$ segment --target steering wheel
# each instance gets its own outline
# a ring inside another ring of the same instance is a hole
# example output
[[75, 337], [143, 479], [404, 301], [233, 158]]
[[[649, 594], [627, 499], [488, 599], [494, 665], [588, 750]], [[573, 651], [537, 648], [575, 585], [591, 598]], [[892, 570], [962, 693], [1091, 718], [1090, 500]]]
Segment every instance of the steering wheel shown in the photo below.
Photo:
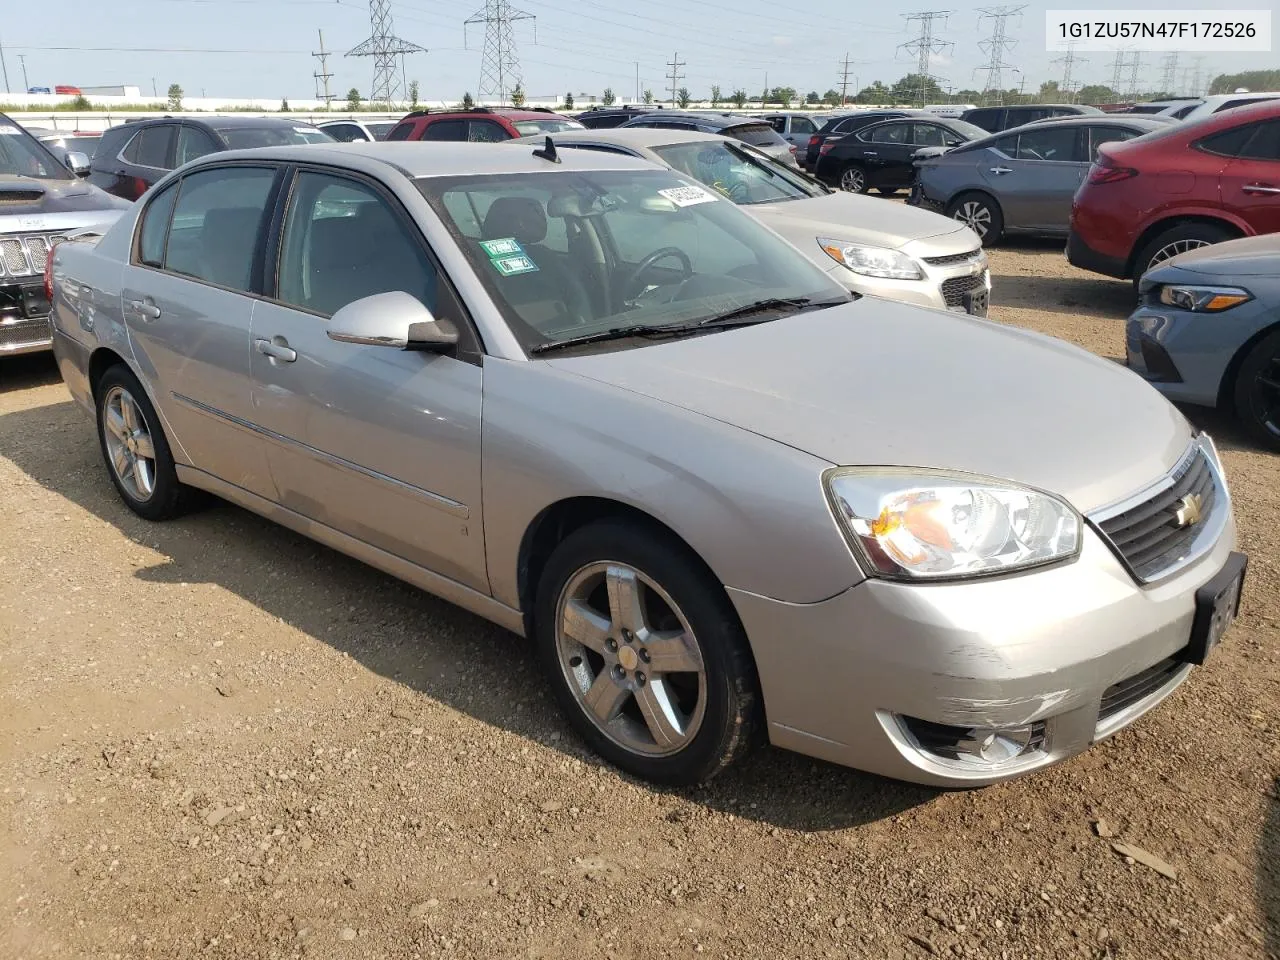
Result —
[[736, 179], [728, 181], [718, 179], [712, 184], [715, 189], [736, 203], [744, 203], [749, 197], [749, 192], [745, 183]]
[[662, 247], [645, 256], [625, 278], [620, 287], [624, 301], [633, 299], [640, 291], [640, 282], [653, 266], [664, 259], [673, 258], [679, 260], [682, 268], [682, 276], [678, 282], [682, 283], [692, 278], [694, 273], [690, 259], [681, 249], [673, 247]]

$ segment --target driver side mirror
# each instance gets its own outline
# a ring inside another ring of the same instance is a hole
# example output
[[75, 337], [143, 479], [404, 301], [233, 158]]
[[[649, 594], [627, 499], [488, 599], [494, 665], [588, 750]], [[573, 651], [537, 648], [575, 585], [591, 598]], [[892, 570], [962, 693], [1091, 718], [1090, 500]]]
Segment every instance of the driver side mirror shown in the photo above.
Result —
[[81, 177], [87, 176], [90, 172], [91, 163], [88, 157], [84, 153], [76, 151], [66, 152], [64, 159], [65, 164], [76, 176]]
[[444, 352], [458, 343], [458, 329], [447, 319], [437, 318], [418, 299], [402, 291], [391, 291], [366, 297], [348, 304], [334, 313], [329, 322], [327, 334], [330, 339], [339, 342], [388, 347], [404, 350]]

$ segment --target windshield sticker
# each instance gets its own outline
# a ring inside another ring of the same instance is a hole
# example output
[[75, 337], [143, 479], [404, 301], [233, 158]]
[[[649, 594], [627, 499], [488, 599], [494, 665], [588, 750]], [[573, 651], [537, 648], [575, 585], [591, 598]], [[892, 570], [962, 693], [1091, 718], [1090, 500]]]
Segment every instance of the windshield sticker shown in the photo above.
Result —
[[525, 252], [518, 241], [513, 238], [502, 238], [496, 239], [479, 241], [481, 247], [491, 259], [521, 255]]
[[539, 267], [526, 255], [521, 255], [491, 259], [491, 262], [501, 275], [505, 277], [534, 272], [538, 272]]
[[18, 127], [14, 126], [14, 125], [0, 124], [0, 135], [20, 136], [21, 132]]
[[698, 186], [685, 186], [683, 187], [663, 189], [657, 191], [659, 195], [670, 201], [679, 207], [683, 207], [708, 202], [716, 201], [721, 199]]

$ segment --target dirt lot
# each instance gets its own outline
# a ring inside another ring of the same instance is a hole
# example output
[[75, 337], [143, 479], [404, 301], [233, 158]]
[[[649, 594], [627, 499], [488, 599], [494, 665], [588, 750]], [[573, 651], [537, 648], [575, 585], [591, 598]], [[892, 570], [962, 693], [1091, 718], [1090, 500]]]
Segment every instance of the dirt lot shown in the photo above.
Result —
[[[626, 780], [588, 754], [556, 715], [524, 643], [484, 622], [225, 504], [168, 525], [150, 525], [127, 512], [109, 487], [90, 422], [72, 403], [47, 358], [0, 362], [0, 841], [0, 957], [686, 957], [1013, 957], [1280, 958], [1280, 570], [1280, 458], [1251, 448], [1227, 421], [1201, 416], [1224, 448], [1251, 573], [1244, 612], [1225, 644], [1162, 710], [1084, 756], [1030, 779], [976, 792], [936, 793], [766, 750], [704, 789], [666, 793]], [[994, 251], [997, 318], [1067, 338], [1104, 356], [1119, 357], [1129, 288], [1069, 269], [1057, 243]], [[1173, 877], [1115, 853], [1112, 843], [1135, 845], [1171, 864]]]

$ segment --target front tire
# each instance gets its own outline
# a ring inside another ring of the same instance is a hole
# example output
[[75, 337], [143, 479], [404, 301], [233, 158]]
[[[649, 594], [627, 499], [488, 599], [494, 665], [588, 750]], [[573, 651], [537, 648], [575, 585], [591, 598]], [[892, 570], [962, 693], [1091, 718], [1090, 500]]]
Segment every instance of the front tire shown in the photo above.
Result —
[[540, 578], [535, 607], [535, 638], [541, 662], [561, 708], [583, 739], [605, 760], [635, 776], [661, 784], [686, 785], [707, 781], [755, 745], [762, 722], [757, 680], [746, 638], [724, 590], [695, 555], [673, 538], [635, 522], [603, 521], [575, 531], [554, 550]]
[[192, 506], [197, 493], [177, 480], [175, 464], [158, 416], [138, 380], [126, 366], [119, 363], [106, 370], [95, 385], [96, 416], [101, 450], [112, 482], [127, 506], [135, 513], [148, 520], [163, 521], [180, 515]]
[[1234, 385], [1234, 402], [1236, 413], [1254, 438], [1260, 443], [1273, 450], [1280, 450], [1280, 331], [1275, 331], [1265, 337], [1251, 349], [1240, 365]]
[[998, 202], [991, 196], [978, 192], [964, 193], [951, 201], [947, 208], [947, 216], [963, 223], [973, 229], [985, 247], [994, 246], [1002, 237], [1004, 228], [1002, 211]]
[[1158, 234], [1143, 247], [1134, 262], [1133, 283], [1136, 291], [1143, 275], [1152, 268], [1177, 255], [1230, 239], [1235, 235], [1223, 227], [1208, 223], [1186, 223], [1173, 227]]
[[842, 190], [861, 194], [866, 193], [868, 187], [866, 171], [859, 164], [849, 164], [842, 170], [839, 183]]
[[888, 197], [896, 196], [901, 191], [899, 187], [886, 186], [884, 187], [877, 187], [876, 190], [881, 196]]

